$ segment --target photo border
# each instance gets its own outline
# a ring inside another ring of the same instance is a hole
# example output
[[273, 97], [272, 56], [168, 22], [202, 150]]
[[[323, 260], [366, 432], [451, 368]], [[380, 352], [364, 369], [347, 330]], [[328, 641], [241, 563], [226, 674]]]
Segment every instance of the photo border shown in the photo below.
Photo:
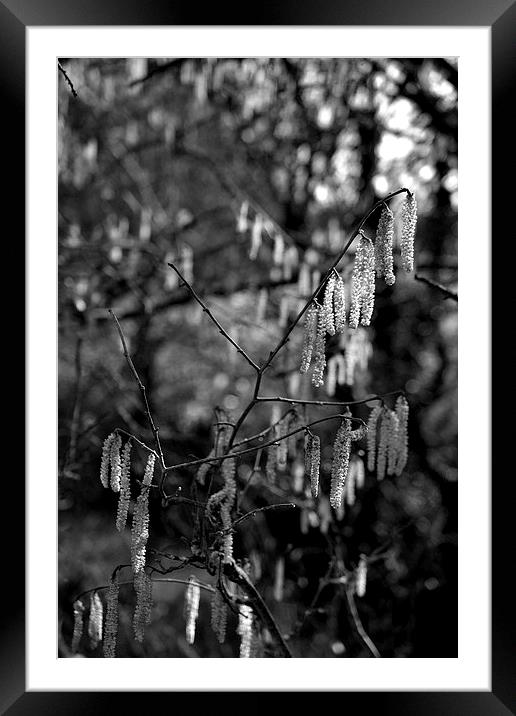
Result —
[[[0, 0], [0, 64], [4, 133], [12, 158], [3, 165], [7, 179], [4, 196], [4, 207], [8, 207], [10, 216], [25, 217], [25, 44], [27, 27], [42, 25], [264, 25], [432, 25], [487, 26], [491, 28], [492, 128], [492, 236], [509, 242], [513, 236], [505, 224], [511, 205], [509, 193], [513, 182], [504, 175], [511, 164], [508, 143], [514, 132], [514, 115], [509, 112], [511, 80], [514, 70], [514, 39], [516, 35], [516, 4], [505, 1], [474, 3], [466, 2], [422, 4], [392, 1], [387, 8], [384, 2], [363, 2], [358, 6], [345, 7], [326, 0], [302, 4], [289, 1], [275, 7], [262, 6], [246, 9], [246, 16], [225, 7], [204, 11], [195, 6], [182, 9], [168, 7], [171, 3], [155, 0], [151, 5], [128, 0], [122, 4], [109, 0], [90, 2], [84, 6], [73, 0]], [[361, 706], [377, 707], [387, 714], [430, 714], [496, 716], [509, 713], [516, 703], [514, 676], [516, 672], [513, 595], [506, 586], [510, 546], [514, 541], [511, 514], [514, 504], [514, 480], [510, 470], [504, 470], [499, 456], [507, 452], [509, 437], [507, 428], [492, 436], [499, 449], [493, 450], [492, 521], [492, 692], [344, 692], [342, 707], [351, 707], [359, 696]], [[16, 576], [4, 591], [0, 653], [0, 710], [9, 709], [9, 714], [35, 713], [70, 714], [90, 713], [104, 703], [120, 709], [124, 693], [68, 692], [25, 692], [25, 630], [23, 557], [25, 541], [24, 509], [25, 497], [20, 464], [8, 471], [9, 512], [21, 512], [8, 526], [4, 520], [4, 544], [16, 545], [16, 550], [10, 548], [3, 574]], [[21, 231], [19, 222], [10, 238], [19, 262], [9, 255], [7, 266], [24, 264], [24, 240], [11, 240]], [[503, 310], [503, 292], [511, 282], [507, 275], [506, 280], [493, 281], [492, 297]], [[499, 403], [500, 413], [511, 398], [493, 390], [493, 411]], [[11, 336], [19, 322], [9, 315], [4, 334]], [[493, 312], [493, 331], [505, 316]], [[209, 694], [213, 706], [220, 702], [222, 694]], [[132, 692], [129, 696], [134, 706], [139, 702], [140, 694]], [[203, 14], [203, 23], [191, 22]], [[252, 695], [259, 699], [266, 694], [261, 692]], [[505, 375], [511, 377], [511, 369], [507, 367]], [[303, 692], [303, 699], [310, 698], [310, 693]], [[154, 694], [167, 698], [170, 694]]]

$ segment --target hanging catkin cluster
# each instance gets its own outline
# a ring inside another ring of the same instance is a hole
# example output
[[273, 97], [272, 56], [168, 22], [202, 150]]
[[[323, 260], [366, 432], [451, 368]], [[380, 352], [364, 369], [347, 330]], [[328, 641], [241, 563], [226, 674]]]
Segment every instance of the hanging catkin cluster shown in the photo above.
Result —
[[104, 488], [111, 486], [112, 490], [116, 492], [120, 492], [120, 486], [122, 469], [120, 453], [122, 443], [120, 435], [113, 431], [105, 440], [103, 444], [100, 474], [100, 480]]
[[367, 575], [367, 560], [365, 556], [361, 553], [358, 566], [356, 570], [355, 583], [355, 592], [358, 597], [363, 597], [366, 591]]
[[272, 438], [276, 441], [267, 447], [266, 475], [269, 483], [275, 484], [276, 480], [276, 470], [285, 471], [288, 462], [289, 450], [294, 454], [296, 449], [296, 436], [287, 436], [297, 427], [298, 419], [298, 414], [294, 411], [290, 411], [282, 417], [280, 415], [280, 410], [278, 405], [274, 405], [272, 412], [270, 429]]
[[302, 373], [308, 372], [311, 362], [315, 341], [315, 337], [319, 304], [315, 301], [307, 308], [304, 324], [304, 336], [302, 353], [300, 371]]
[[277, 466], [278, 470], [283, 471], [285, 470], [287, 466], [289, 447], [289, 441], [285, 437], [290, 430], [291, 420], [291, 414], [289, 413], [277, 422], [275, 433], [278, 438], [278, 445], [276, 453]]
[[393, 250], [394, 228], [394, 216], [390, 208], [384, 203], [377, 229], [374, 249], [376, 273], [378, 277], [383, 277], [387, 285], [394, 285], [395, 279], [393, 268]]
[[248, 228], [248, 216], [249, 204], [247, 200], [244, 200], [241, 204], [237, 221], [237, 233], [245, 233]]
[[154, 470], [155, 456], [151, 453], [148, 458], [141, 487], [141, 492], [137, 499], [132, 519], [131, 542], [131, 562], [134, 575], [138, 574], [144, 569], [146, 558], [146, 548], [149, 535], [149, 519], [148, 504], [150, 487], [152, 480]]
[[219, 589], [215, 589], [211, 603], [211, 625], [219, 643], [224, 643], [226, 635], [227, 619], [227, 615], [228, 609], [221, 592]]
[[88, 635], [90, 639], [91, 648], [95, 648], [102, 639], [103, 629], [103, 605], [99, 595], [95, 590], [90, 597], [90, 607], [88, 623]]
[[224, 481], [224, 499], [221, 508], [221, 519], [224, 530], [223, 547], [225, 560], [231, 560], [233, 553], [233, 533], [231, 528], [232, 524], [231, 519], [231, 512], [236, 496], [236, 482], [235, 478], [236, 468], [236, 462], [233, 457], [224, 461], [222, 467], [222, 473]]
[[151, 613], [153, 600], [152, 593], [152, 580], [143, 569], [142, 571], [135, 575], [134, 582], [134, 586], [137, 598], [135, 609], [133, 616], [133, 629], [136, 641], [143, 642], [145, 631], [145, 627], [151, 622]]
[[280, 556], [276, 559], [275, 568], [273, 591], [273, 596], [275, 601], [280, 602], [283, 600], [284, 586], [285, 564], [284, 556]]
[[186, 624], [186, 640], [188, 644], [192, 645], [195, 640], [196, 625], [199, 611], [200, 595], [200, 588], [192, 574], [189, 578], [189, 583], [185, 592], [185, 602], [184, 609]]
[[[310, 350], [305, 352], [305, 347], [303, 350], [301, 372], [307, 371], [313, 356], [314, 365], [312, 373], [312, 385], [319, 388], [323, 383], [323, 376], [326, 363], [325, 349], [326, 337], [326, 320], [324, 311], [322, 306], [315, 299], [314, 303], [316, 314], [316, 320], [312, 322], [311, 318], [305, 322], [305, 337], [304, 346], [309, 346]], [[312, 331], [312, 336], [308, 335], [306, 331]], [[303, 369], [306, 364], [306, 370]]]
[[355, 455], [351, 460], [345, 485], [345, 501], [348, 506], [352, 506], [355, 504], [356, 496], [356, 490], [363, 488], [365, 477], [365, 469], [364, 464], [361, 458]]
[[237, 632], [241, 639], [240, 646], [240, 658], [250, 658], [253, 639], [253, 611], [251, 606], [243, 604], [245, 605], [239, 605], [239, 616]]
[[385, 406], [381, 407], [377, 406], [371, 411], [368, 424], [368, 468], [371, 472], [376, 469], [377, 479], [382, 480], [386, 475], [401, 475], [406, 464], [408, 452], [408, 404], [404, 396], [399, 396], [396, 402], [395, 410], [391, 410]]
[[118, 629], [119, 587], [118, 581], [116, 577], [111, 579], [109, 586], [106, 602], [106, 615], [103, 645], [103, 654], [105, 658], [114, 658], [116, 655], [116, 645]]
[[305, 435], [305, 474], [310, 478], [311, 492], [313, 499], [317, 498], [319, 491], [320, 456], [320, 437], [308, 431]]
[[335, 509], [341, 506], [346, 478], [348, 473], [351, 447], [351, 421], [345, 418], [341, 423], [338, 429], [334, 443], [333, 450], [333, 456], [331, 474], [330, 505]]
[[326, 284], [322, 309], [327, 333], [332, 336], [343, 331], [345, 326], [346, 320], [345, 290], [341, 276], [335, 271], [333, 271]]
[[126, 525], [131, 494], [130, 489], [130, 457], [132, 444], [129, 439], [122, 450], [120, 487], [119, 500], [117, 510], [116, 527], [118, 531], [122, 531]]
[[81, 600], [76, 600], [73, 605], [74, 624], [71, 648], [72, 653], [77, 653], [82, 635], [83, 634], [85, 606]]
[[[223, 549], [224, 559], [229, 561], [232, 557], [233, 551], [233, 538], [231, 514], [236, 495], [236, 482], [235, 478], [236, 470], [236, 463], [234, 458], [228, 458], [222, 462], [221, 471], [224, 482], [224, 486], [210, 497], [206, 506], [206, 517], [214, 524], [221, 524], [223, 532]], [[217, 510], [219, 515], [219, 519], [217, 519]]]
[[417, 219], [417, 203], [414, 194], [409, 193], [406, 196], [401, 208], [402, 224], [402, 230], [400, 239], [401, 261], [403, 269], [409, 273], [413, 270], [414, 260], [414, 242]]
[[349, 324], [351, 328], [357, 328], [359, 324], [366, 326], [370, 325], [371, 318], [374, 307], [375, 289], [375, 255], [374, 248], [370, 239], [361, 233], [355, 257], [352, 278], [352, 283], [351, 304], [349, 318]]

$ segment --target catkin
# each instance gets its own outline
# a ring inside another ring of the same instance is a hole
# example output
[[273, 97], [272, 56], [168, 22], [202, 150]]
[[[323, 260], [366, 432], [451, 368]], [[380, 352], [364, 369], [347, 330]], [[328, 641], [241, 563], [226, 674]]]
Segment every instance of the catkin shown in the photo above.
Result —
[[273, 443], [267, 447], [267, 458], [265, 468], [266, 477], [270, 484], [274, 484], [276, 481], [276, 477], [277, 455], [278, 447], [277, 443]]
[[240, 648], [240, 658], [250, 658], [253, 636], [253, 611], [251, 606], [243, 604], [239, 606], [239, 617], [237, 631], [238, 635], [241, 637]]
[[409, 273], [413, 270], [414, 258], [414, 242], [417, 220], [417, 203], [414, 194], [407, 194], [403, 203], [401, 211], [402, 221], [402, 231], [400, 240], [401, 258], [402, 268]]
[[196, 624], [199, 612], [200, 594], [200, 586], [195, 582], [195, 578], [193, 575], [189, 577], [189, 582], [185, 594], [185, 609], [186, 631], [186, 640], [188, 644], [192, 645], [195, 640]]
[[109, 487], [109, 471], [110, 465], [111, 445], [116, 435], [113, 431], [104, 441], [102, 449], [102, 453], [100, 475], [101, 483], [105, 489]]
[[363, 460], [359, 457], [356, 457], [355, 462], [355, 483], [356, 489], [360, 489], [364, 486], [365, 480], [365, 468]]
[[71, 648], [72, 653], [77, 653], [83, 632], [84, 622], [84, 616], [85, 606], [81, 600], [76, 600], [73, 605], [74, 625]]
[[292, 278], [294, 266], [295, 267], [298, 265], [299, 259], [299, 254], [297, 248], [294, 246], [290, 246], [285, 250], [283, 260], [283, 277], [286, 281], [290, 282]]
[[326, 333], [326, 323], [324, 313], [321, 306], [317, 303], [318, 309], [318, 316], [316, 334], [314, 348], [314, 366], [312, 374], [312, 385], [317, 388], [323, 385], [323, 376], [326, 363], [325, 351]]
[[393, 270], [393, 248], [394, 226], [394, 217], [392, 212], [388, 206], [384, 204], [381, 214], [377, 229], [375, 243], [375, 260], [377, 276], [384, 278], [387, 285], [392, 285], [396, 282]]
[[335, 276], [332, 272], [326, 284], [322, 309], [324, 314], [323, 319], [326, 324], [326, 330], [329, 335], [335, 335], [336, 329], [335, 323], [334, 302], [334, 294], [336, 282]]
[[351, 305], [349, 319], [349, 324], [351, 328], [356, 329], [359, 324], [365, 325], [369, 325], [374, 307], [375, 287], [374, 260], [374, 250], [371, 241], [361, 233], [355, 257], [352, 279], [352, 286]]
[[333, 456], [331, 474], [330, 503], [334, 509], [338, 509], [342, 502], [344, 488], [349, 466], [351, 443], [351, 421], [348, 419], [344, 419], [338, 429], [334, 443], [333, 450]]
[[335, 324], [335, 332], [340, 334], [344, 330], [346, 322], [346, 304], [344, 283], [341, 276], [338, 273], [335, 280], [335, 284], [333, 297]]
[[377, 480], [382, 480], [385, 475], [387, 464], [387, 459], [389, 447], [389, 441], [391, 433], [390, 416], [390, 411], [388, 408], [384, 407], [381, 414], [381, 419], [378, 443], [376, 472], [377, 472]]
[[224, 500], [221, 507], [221, 519], [224, 530], [223, 546], [224, 560], [227, 561], [232, 558], [233, 550], [233, 533], [231, 529], [232, 524], [231, 517], [231, 512], [236, 495], [236, 483], [235, 479], [236, 467], [236, 462], [234, 458], [229, 458], [222, 463], [222, 474], [224, 481]]
[[362, 423], [359, 427], [351, 431], [351, 439], [353, 442], [361, 440], [362, 438], [366, 436], [367, 432], [367, 426], [363, 424]]
[[265, 288], [261, 288], [259, 292], [256, 305], [256, 311], [255, 322], [260, 326], [264, 321], [266, 316], [266, 312], [268, 300], [268, 290]]
[[216, 589], [213, 594], [211, 605], [211, 625], [219, 643], [224, 643], [226, 635], [227, 619], [227, 606], [219, 589]]
[[132, 445], [130, 439], [125, 445], [122, 453], [120, 490], [117, 510], [116, 527], [118, 531], [122, 531], [126, 525], [129, 505], [131, 496], [130, 489], [130, 457]]
[[243, 233], [247, 230], [248, 226], [248, 213], [249, 205], [247, 200], [244, 200], [241, 205], [239, 214], [237, 222], [237, 232]]
[[335, 395], [336, 388], [337, 382], [337, 355], [334, 355], [329, 358], [327, 366], [326, 392], [330, 397]]
[[356, 486], [356, 474], [355, 461], [352, 461], [349, 467], [347, 479], [345, 485], [345, 495], [346, 505], [353, 506], [355, 502], [356, 492], [355, 488]]
[[90, 644], [92, 649], [95, 648], [102, 639], [103, 627], [103, 605], [99, 595], [96, 591], [90, 596], [90, 607], [88, 625], [88, 635], [90, 639]]
[[358, 597], [363, 597], [366, 591], [367, 575], [367, 560], [363, 553], [360, 557], [358, 566], [356, 571], [355, 592]]
[[149, 462], [154, 463], [154, 456], [150, 455], [148, 460], [144, 478], [141, 488], [141, 492], [137, 499], [135, 508], [133, 513], [131, 533], [131, 562], [134, 575], [136, 575], [142, 571], [145, 565], [146, 557], [146, 548], [149, 535], [149, 521], [148, 504], [150, 485], [150, 480], [153, 478], [149, 468]]
[[118, 580], [115, 578], [110, 581], [106, 602], [106, 617], [103, 644], [103, 652], [104, 658], [114, 658], [116, 654], [116, 645], [118, 629], [118, 613], [119, 585]]
[[398, 455], [398, 442], [399, 422], [398, 417], [395, 412], [389, 410], [388, 419], [388, 439], [387, 462], [387, 475], [393, 475], [395, 471]]
[[120, 492], [121, 472], [121, 462], [120, 451], [122, 442], [120, 436], [117, 432], [111, 442], [110, 447], [111, 487], [114, 492]]
[[377, 432], [378, 420], [381, 414], [382, 410], [381, 406], [375, 406], [371, 411], [369, 416], [367, 428], [367, 467], [369, 471], [373, 471], [375, 469], [376, 461]]
[[[196, 481], [199, 485], [204, 486], [207, 474], [212, 467], [212, 463], [207, 462], [200, 465], [197, 471], [196, 476]], [[215, 456], [215, 451], [212, 447], [207, 457], [210, 458]]]
[[133, 627], [135, 638], [138, 642], [143, 642], [145, 631], [145, 626], [149, 624], [151, 620], [152, 600], [152, 580], [143, 569], [135, 576], [134, 585], [136, 596], [136, 604], [133, 616]]
[[255, 217], [252, 228], [251, 235], [251, 244], [249, 252], [249, 257], [252, 261], [256, 259], [262, 242], [263, 224], [263, 219], [262, 215], [258, 213]]
[[285, 251], [285, 243], [283, 238], [280, 233], [276, 233], [273, 240], [274, 241], [273, 248], [273, 264], [277, 266], [282, 265], [284, 259]]
[[310, 433], [306, 433], [305, 438], [305, 474], [309, 475], [312, 496], [315, 500], [318, 496], [319, 490], [320, 456], [320, 440], [319, 436]]
[[305, 297], [309, 295], [311, 291], [311, 279], [310, 268], [308, 264], [303, 262], [300, 267], [298, 277], [298, 282], [297, 286], [298, 292], [300, 296]]
[[367, 333], [364, 329], [359, 329], [350, 334], [345, 345], [345, 381], [347, 385], [353, 385], [355, 381], [356, 368], [364, 370], [367, 369], [369, 358], [372, 352], [372, 348]]
[[155, 454], [150, 454], [147, 460], [146, 466], [142, 483], [146, 486], [150, 487], [152, 481], [155, 463]]
[[274, 600], [280, 603], [283, 599], [284, 583], [284, 571], [285, 565], [283, 555], [277, 558], [275, 565], [275, 574], [273, 592]]
[[303, 346], [300, 370], [301, 373], [306, 373], [310, 366], [314, 347], [318, 310], [316, 303], [312, 303], [307, 310], [304, 323], [304, 335]]
[[277, 467], [280, 471], [284, 471], [287, 466], [289, 443], [288, 439], [283, 438], [289, 431], [290, 415], [286, 415], [277, 425], [277, 431], [276, 433], [279, 439], [276, 454], [276, 461]]
[[401, 475], [406, 465], [408, 454], [408, 426], [409, 406], [407, 401], [404, 396], [399, 396], [396, 401], [395, 408], [395, 412], [398, 419], [397, 452], [397, 456], [395, 468], [395, 475]]

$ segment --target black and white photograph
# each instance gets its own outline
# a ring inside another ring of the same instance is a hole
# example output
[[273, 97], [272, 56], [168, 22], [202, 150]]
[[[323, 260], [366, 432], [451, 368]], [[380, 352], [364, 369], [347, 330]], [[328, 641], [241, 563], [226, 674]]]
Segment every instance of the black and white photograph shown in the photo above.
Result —
[[57, 642], [59, 658], [344, 658], [456, 658], [458, 654], [458, 416], [458, 93], [461, 65], [458, 57], [90, 57], [58, 58], [58, 581], [59, 610]]
[[[4, 314], [6, 428], [3, 452], [17, 465], [5, 471], [3, 535], [4, 583], [0, 635], [0, 713], [9, 716], [77, 716], [159, 706], [216, 707], [236, 693], [241, 708], [262, 708], [268, 694], [292, 711], [299, 692], [306, 708], [335, 692], [345, 709], [374, 710], [388, 716], [510, 716], [516, 705], [512, 565], [514, 482], [507, 464], [511, 419], [499, 420], [511, 403], [510, 261], [514, 116], [511, 107], [516, 6], [513, 0], [338, 3], [328, 0], [203, 7], [158, 1], [0, 0], [0, 39], [4, 185], [4, 274], [15, 279]], [[504, 348], [493, 351], [495, 333], [504, 336]], [[25, 463], [15, 442], [25, 436]], [[26, 362], [10, 357], [21, 344]]]

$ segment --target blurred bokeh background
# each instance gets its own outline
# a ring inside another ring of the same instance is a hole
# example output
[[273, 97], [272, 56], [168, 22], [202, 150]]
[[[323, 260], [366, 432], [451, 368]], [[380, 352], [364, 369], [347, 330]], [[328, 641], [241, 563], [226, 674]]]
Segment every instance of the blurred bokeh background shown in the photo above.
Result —
[[[419, 210], [414, 263], [417, 274], [455, 291], [457, 287], [457, 66], [456, 58], [258, 59], [60, 59], [77, 93], [77, 98], [59, 72], [59, 534], [60, 656], [69, 656], [73, 597], [84, 589], [106, 584], [115, 565], [129, 562], [129, 534], [115, 531], [116, 496], [100, 486], [99, 471], [102, 440], [118, 426], [152, 443], [137, 387], [124, 359], [108, 307], [118, 314], [159, 426], [167, 464], [205, 457], [211, 447], [215, 405], [236, 417], [249, 399], [254, 375], [179, 284], [166, 262], [176, 262], [231, 335], [258, 361], [264, 360], [296, 313], [309, 286], [324, 272], [373, 202], [404, 185], [416, 194]], [[399, 270], [392, 288], [378, 280], [372, 326], [328, 341], [328, 356], [341, 352], [349, 359], [348, 383], [336, 387], [334, 399], [348, 400], [403, 389], [410, 403], [410, 457], [404, 475], [379, 482], [369, 473], [354, 505], [336, 519], [327, 500], [335, 421], [323, 423], [318, 430], [323, 448], [322, 498], [315, 504], [307, 494], [300, 455], [271, 486], [260, 472], [243, 495], [241, 511], [293, 499], [298, 509], [265, 513], [244, 522], [235, 539], [235, 556], [250, 556], [257, 585], [299, 657], [369, 657], [354, 627], [341, 586], [329, 583], [318, 595], [317, 610], [305, 615], [332, 560], [353, 568], [362, 554], [383, 553], [369, 568], [367, 593], [358, 603], [359, 616], [383, 657], [454, 657], [457, 653], [456, 551], [457, 545], [457, 304], [438, 289]], [[143, 646], [132, 639], [133, 587], [121, 587], [120, 657], [237, 657], [238, 639], [231, 621], [226, 644], [219, 646], [210, 628], [209, 595], [203, 592], [196, 642], [192, 647], [184, 640], [183, 585], [155, 584], [153, 618]], [[316, 389], [298, 372], [302, 331], [299, 327], [266, 376], [261, 394], [332, 399], [325, 388]], [[151, 547], [188, 556], [194, 517], [186, 504], [171, 505], [164, 511], [158, 498], [151, 501]], [[271, 422], [271, 403], [251, 412], [241, 436], [259, 432]], [[166, 487], [189, 496], [194, 470], [173, 472]], [[249, 254], [255, 222], [263, 222], [263, 239], [256, 258]], [[214, 580], [202, 572], [188, 568], [175, 576]], [[242, 205], [247, 209], [249, 230], [237, 231]], [[352, 268], [353, 248], [340, 264], [345, 279]], [[144, 454], [135, 454], [134, 479], [143, 473]], [[255, 458], [238, 466], [244, 482]], [[324, 407], [308, 410], [310, 420], [326, 414]], [[369, 406], [359, 406], [353, 414], [367, 419]], [[102, 656], [84, 645], [82, 656]], [[373, 236], [378, 215], [365, 228]], [[402, 199], [390, 202], [396, 216]]]

